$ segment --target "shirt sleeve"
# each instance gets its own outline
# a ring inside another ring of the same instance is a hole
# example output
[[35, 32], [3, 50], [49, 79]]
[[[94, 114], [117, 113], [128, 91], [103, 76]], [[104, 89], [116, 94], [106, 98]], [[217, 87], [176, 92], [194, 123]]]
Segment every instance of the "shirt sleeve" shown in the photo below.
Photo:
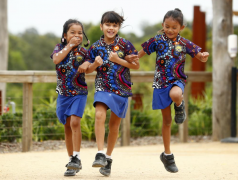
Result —
[[152, 37], [154, 38], [151, 38], [142, 44], [141, 45], [144, 51], [149, 55], [154, 52], [156, 51], [157, 44], [156, 37]]
[[96, 55], [94, 54], [96, 54], [95, 51], [93, 44], [88, 50], [85, 58], [85, 61], [87, 61], [91, 63], [93, 63], [95, 60]]
[[133, 54], [137, 55], [138, 53], [138, 52], [130, 41], [127, 41], [125, 49], [125, 55], [129, 55]]
[[195, 56], [196, 55], [200, 52], [202, 48], [198, 46], [192, 42], [186, 39], [184, 39], [186, 42], [186, 53], [189, 54], [193, 59]]
[[57, 44], [54, 49], [52, 54], [51, 54], [50, 58], [53, 59], [53, 55], [56, 53], [57, 53], [61, 50], [60, 45], [61, 44]]

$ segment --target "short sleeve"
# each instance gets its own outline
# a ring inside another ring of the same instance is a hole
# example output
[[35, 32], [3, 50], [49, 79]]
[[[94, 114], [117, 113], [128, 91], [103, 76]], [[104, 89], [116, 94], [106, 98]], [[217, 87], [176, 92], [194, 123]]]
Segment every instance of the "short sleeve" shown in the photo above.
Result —
[[157, 44], [156, 37], [152, 37], [154, 38], [151, 38], [142, 44], [141, 45], [144, 51], [149, 55], [154, 52], [156, 51]]
[[52, 54], [51, 54], [50, 58], [53, 59], [53, 55], [56, 53], [57, 53], [61, 50], [60, 45], [61, 44], [57, 44], [54, 49]]
[[91, 63], [93, 63], [95, 60], [96, 55], [94, 54], [96, 54], [95, 51], [93, 44], [88, 50], [85, 58], [85, 61], [87, 61]]
[[196, 55], [200, 52], [202, 48], [198, 46], [192, 42], [186, 39], [183, 40], [186, 42], [186, 53], [190, 55], [193, 59], [195, 56]]
[[137, 55], [138, 53], [138, 52], [130, 41], [127, 41], [125, 49], [125, 55], [129, 55], [133, 54]]

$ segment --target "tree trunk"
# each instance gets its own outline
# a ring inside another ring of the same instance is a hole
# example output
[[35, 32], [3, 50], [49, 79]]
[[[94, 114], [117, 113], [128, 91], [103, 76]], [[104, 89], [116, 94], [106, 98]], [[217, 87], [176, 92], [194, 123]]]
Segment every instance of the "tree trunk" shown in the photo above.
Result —
[[231, 69], [234, 65], [234, 61], [230, 57], [228, 53], [227, 47], [228, 43], [227, 44], [228, 35], [232, 34], [233, 29], [232, 18], [232, 0], [212, 0], [213, 6], [213, 67], [213, 105], [212, 110], [213, 128], [212, 126], [213, 133], [212, 137], [214, 141], [229, 137], [230, 137], [231, 133], [230, 127], [231, 119]]
[[[0, 70], [7, 70], [8, 60], [8, 35], [7, 18], [7, 0], [0, 0]], [[5, 101], [6, 91], [6, 83], [0, 83], [0, 89], [2, 97], [0, 100], [2, 101], [2, 105], [4, 105]], [[1, 108], [0, 111], [0, 115], [2, 111], [2, 109]]]

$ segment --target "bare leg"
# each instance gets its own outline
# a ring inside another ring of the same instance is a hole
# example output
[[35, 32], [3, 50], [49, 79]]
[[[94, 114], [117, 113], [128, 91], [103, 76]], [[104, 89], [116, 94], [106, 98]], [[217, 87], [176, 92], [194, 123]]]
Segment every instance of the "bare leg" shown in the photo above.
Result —
[[173, 102], [178, 106], [180, 105], [183, 99], [183, 94], [181, 93], [183, 93], [181, 88], [178, 86], [173, 86], [171, 89], [169, 94]]
[[104, 148], [104, 144], [105, 128], [105, 124], [106, 116], [107, 106], [103, 103], [97, 102], [96, 106], [95, 121], [95, 133], [97, 145], [98, 147], [98, 151], [103, 150]]
[[110, 156], [111, 156], [113, 150], [117, 140], [119, 132], [119, 127], [121, 122], [121, 118], [116, 115], [116, 114], [111, 111], [111, 114], [109, 124], [109, 132], [107, 141], [108, 145], [107, 146], [107, 150], [106, 154]]
[[171, 129], [171, 124], [172, 120], [171, 113], [171, 109], [169, 105], [168, 107], [165, 107], [167, 108], [161, 110], [163, 118], [163, 122], [162, 131], [163, 140], [165, 151], [166, 154], [170, 154], [171, 153], [170, 149], [170, 145]]
[[73, 147], [73, 151], [75, 151], [79, 152], [80, 150], [81, 143], [82, 137], [80, 122], [81, 118], [77, 116], [73, 115], [72, 114], [71, 119], [70, 126], [72, 130], [72, 137]]
[[64, 124], [65, 139], [66, 146], [68, 154], [68, 156], [74, 155], [73, 154], [73, 148], [72, 135], [72, 131], [70, 125], [71, 118], [69, 117], [68, 117], [65, 126]]

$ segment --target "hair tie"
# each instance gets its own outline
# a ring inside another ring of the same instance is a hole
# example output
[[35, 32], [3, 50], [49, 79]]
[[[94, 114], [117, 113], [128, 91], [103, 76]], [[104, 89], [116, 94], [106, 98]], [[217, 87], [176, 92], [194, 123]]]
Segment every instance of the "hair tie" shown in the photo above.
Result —
[[62, 38], [62, 42], [64, 42], [64, 38]]
[[90, 44], [90, 40], [88, 40], [87, 43]]

